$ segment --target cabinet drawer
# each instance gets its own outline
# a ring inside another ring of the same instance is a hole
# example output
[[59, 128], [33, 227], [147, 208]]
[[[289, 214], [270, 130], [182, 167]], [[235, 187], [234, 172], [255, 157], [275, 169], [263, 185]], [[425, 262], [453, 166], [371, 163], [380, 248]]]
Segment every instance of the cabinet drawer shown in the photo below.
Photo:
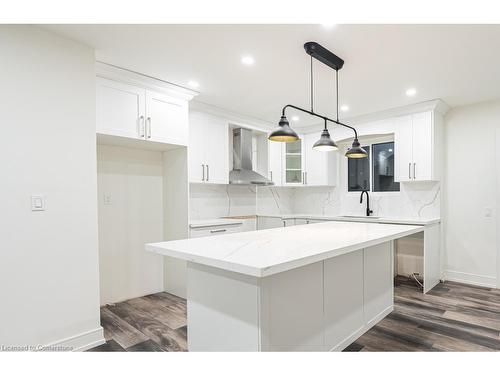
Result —
[[217, 226], [206, 227], [196, 228], [190, 228], [190, 238], [195, 238], [211, 236], [233, 233], [242, 232], [242, 224], [231, 224], [233, 225]]

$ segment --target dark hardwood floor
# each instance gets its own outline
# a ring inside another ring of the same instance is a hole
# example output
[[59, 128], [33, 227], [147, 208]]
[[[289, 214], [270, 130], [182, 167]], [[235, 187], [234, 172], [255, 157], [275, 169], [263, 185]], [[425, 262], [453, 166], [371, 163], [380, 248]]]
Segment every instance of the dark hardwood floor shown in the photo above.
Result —
[[125, 301], [117, 304], [101, 307], [101, 325], [103, 326], [106, 343], [89, 351], [187, 351], [186, 300], [167, 293], [159, 293]]
[[[413, 283], [405, 278], [399, 277], [395, 280], [395, 308], [393, 312], [346, 349], [348, 351], [500, 351], [500, 290], [473, 286], [450, 282], [440, 284], [427, 294], [422, 294]], [[187, 351], [186, 300], [166, 293], [159, 293], [101, 308], [101, 322], [105, 332], [106, 343], [89, 351]]]

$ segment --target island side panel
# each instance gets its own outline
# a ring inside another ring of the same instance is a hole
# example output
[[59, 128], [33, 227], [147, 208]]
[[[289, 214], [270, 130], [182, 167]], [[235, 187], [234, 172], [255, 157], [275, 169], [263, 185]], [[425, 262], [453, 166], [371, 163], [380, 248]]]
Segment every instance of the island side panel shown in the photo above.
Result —
[[269, 276], [261, 279], [260, 299], [261, 351], [324, 351], [323, 297], [323, 261]]
[[364, 284], [363, 280], [364, 276], [363, 271], [363, 257], [364, 249], [354, 252], [333, 258], [324, 261], [324, 306], [325, 338], [325, 349], [337, 351], [342, 350], [357, 339], [362, 333], [365, 326], [364, 322], [363, 305], [364, 294], [363, 289]]
[[393, 266], [393, 242], [389, 241], [372, 247], [365, 248], [363, 252], [364, 261], [363, 270], [364, 278], [364, 318], [366, 330], [376, 324], [393, 310], [394, 293]]
[[187, 271], [187, 310], [188, 332], [188, 351], [260, 351], [259, 324], [259, 283], [257, 278], [190, 262], [188, 262]]
[[441, 237], [441, 229], [440, 224], [430, 226], [426, 226], [424, 230], [424, 271], [423, 275], [424, 279], [424, 288], [423, 292], [426, 293], [439, 283], [441, 276], [440, 263], [441, 257], [440, 253]]

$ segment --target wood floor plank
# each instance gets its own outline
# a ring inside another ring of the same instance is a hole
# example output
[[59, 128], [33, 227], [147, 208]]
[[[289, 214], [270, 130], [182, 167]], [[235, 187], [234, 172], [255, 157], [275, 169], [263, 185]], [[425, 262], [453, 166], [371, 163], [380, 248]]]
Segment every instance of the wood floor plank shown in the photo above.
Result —
[[493, 319], [488, 317], [473, 315], [475, 314], [467, 314], [459, 312], [453, 311], [445, 311], [444, 318], [468, 323], [482, 327], [487, 327], [499, 331], [500, 336], [500, 320], [497, 315], [497, 319]]
[[472, 343], [471, 342], [453, 337], [446, 336], [433, 332], [421, 329], [420, 327], [414, 325], [412, 326], [408, 324], [400, 324], [400, 321], [389, 318], [381, 320], [377, 325], [397, 334], [404, 333], [416, 337], [432, 346], [434, 348], [443, 351], [493, 351], [490, 348]]
[[159, 321], [174, 330], [187, 324], [187, 319], [186, 304], [182, 303], [174, 302], [167, 305], [161, 304], [146, 298], [137, 298], [127, 301], [127, 303], [132, 305], [143, 312], [141, 313]]
[[161, 347], [164, 351], [187, 351], [187, 340], [183, 335], [170, 328], [164, 324], [148, 315], [127, 302], [123, 302], [110, 308], [114, 313], [152, 340]]
[[153, 341], [152, 340], [148, 340], [141, 343], [140, 343], [126, 349], [128, 350], [125, 351], [132, 352], [163, 352], [164, 350], [157, 344]]
[[88, 350], [90, 352], [122, 352], [127, 351], [122, 347], [117, 343], [117, 342], [113, 340], [110, 340], [103, 344]]
[[[449, 282], [439, 284], [428, 293], [424, 295], [409, 278], [396, 278], [395, 283], [395, 307], [393, 312], [344, 350], [347, 351], [500, 351], [500, 290]], [[186, 301], [179, 297], [163, 292], [130, 300], [101, 309], [102, 323], [107, 343], [91, 351], [187, 351], [187, 338]]]
[[117, 342], [122, 347], [126, 349], [141, 342], [148, 340], [147, 336], [111, 311], [110, 311], [108, 307], [101, 308], [101, 324], [107, 333], [106, 336]]

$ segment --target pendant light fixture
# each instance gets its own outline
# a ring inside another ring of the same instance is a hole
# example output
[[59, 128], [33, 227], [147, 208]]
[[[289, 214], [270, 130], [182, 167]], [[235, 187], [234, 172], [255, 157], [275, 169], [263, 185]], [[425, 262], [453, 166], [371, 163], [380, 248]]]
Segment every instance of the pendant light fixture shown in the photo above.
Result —
[[327, 127], [327, 122], [328, 121], [324, 120], [324, 128], [321, 134], [320, 139], [312, 146], [313, 150], [324, 151], [331, 151], [338, 150], [338, 147], [332, 139], [331, 140], [330, 134]]
[[289, 122], [285, 116], [282, 116], [279, 122], [279, 126], [269, 135], [268, 139], [272, 141], [283, 142], [294, 142], [300, 139], [297, 134], [289, 125]]
[[[339, 121], [338, 114], [338, 71], [342, 68], [344, 61], [330, 51], [315, 42], [308, 42], [304, 44], [305, 52], [311, 56], [311, 111], [289, 104], [284, 106], [282, 110], [282, 115], [277, 129], [270, 133], [268, 139], [272, 141], [285, 142], [293, 142], [299, 140], [298, 135], [291, 128], [286, 117], [286, 109], [291, 108], [323, 119], [325, 126], [322, 132], [320, 139], [314, 144], [313, 149], [319, 150], [330, 151], [338, 149], [335, 143], [330, 136], [327, 125], [328, 121], [351, 129], [354, 133], [354, 139], [351, 148], [346, 152], [345, 156], [349, 158], [363, 158], [368, 156], [367, 152], [363, 149], [360, 146], [356, 129]], [[337, 120], [334, 120], [329, 118], [315, 113], [313, 107], [313, 70], [312, 59], [313, 57], [336, 71]]]

